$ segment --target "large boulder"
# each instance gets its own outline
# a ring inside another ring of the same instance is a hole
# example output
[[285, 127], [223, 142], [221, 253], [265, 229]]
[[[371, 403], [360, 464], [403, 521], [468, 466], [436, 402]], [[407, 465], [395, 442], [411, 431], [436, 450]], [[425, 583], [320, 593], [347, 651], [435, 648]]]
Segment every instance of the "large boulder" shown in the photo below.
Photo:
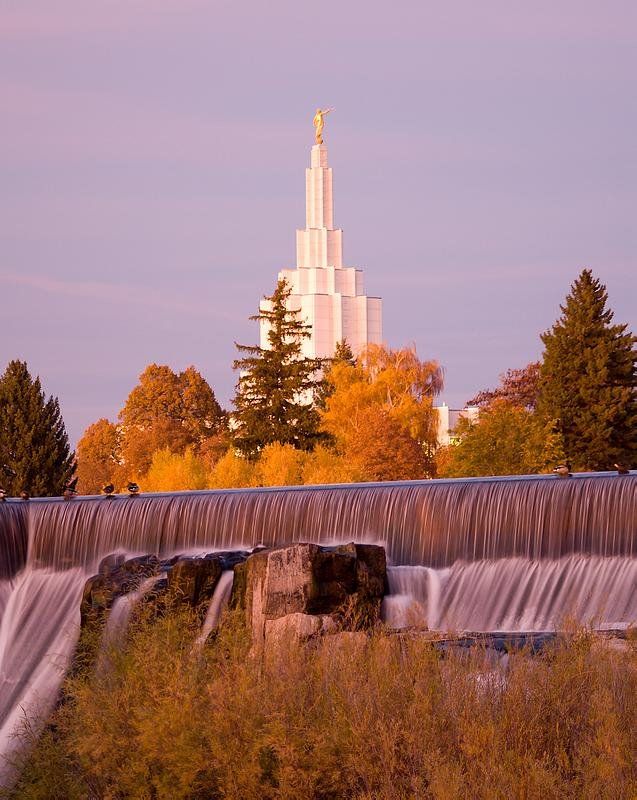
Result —
[[[246, 562], [235, 567], [235, 581], [230, 606], [242, 609], [245, 621], [251, 630], [255, 646], [260, 649], [268, 638], [282, 639], [284, 631], [293, 631], [295, 638], [303, 639], [335, 628], [355, 630], [369, 627], [379, 621], [381, 604], [387, 585], [385, 551], [380, 546], [348, 544], [336, 547], [324, 547], [309, 543], [301, 543], [252, 554]], [[273, 625], [271, 621], [289, 617], [288, 621]]]
[[195, 608], [204, 603], [207, 605], [211, 599], [222, 572], [222, 566], [221, 559], [214, 555], [210, 555], [203, 558], [179, 558], [168, 573], [168, 590], [174, 599], [182, 603], [186, 603]]
[[143, 580], [152, 576], [159, 574], [161, 563], [157, 557], [151, 554], [126, 560], [120, 554], [113, 554], [105, 558], [100, 564], [97, 575], [89, 578], [85, 584], [81, 606], [81, 617], [83, 626], [88, 619], [100, 618], [109, 610], [117, 598], [137, 589]]
[[329, 633], [336, 633], [338, 629], [337, 624], [331, 615], [313, 615], [296, 612], [274, 619], [266, 619], [264, 626], [264, 639], [268, 647], [287, 644], [291, 641], [302, 643], [320, 634]]

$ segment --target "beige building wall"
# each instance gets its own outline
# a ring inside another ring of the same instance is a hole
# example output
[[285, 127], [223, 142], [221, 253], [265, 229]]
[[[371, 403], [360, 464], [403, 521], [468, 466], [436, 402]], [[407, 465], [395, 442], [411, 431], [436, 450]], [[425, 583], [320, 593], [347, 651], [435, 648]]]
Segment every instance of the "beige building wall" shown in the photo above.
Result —
[[466, 418], [473, 422], [477, 422], [479, 415], [479, 408], [475, 406], [471, 406], [460, 409], [452, 409], [443, 403], [442, 405], [434, 408], [438, 416], [438, 432], [437, 437], [439, 446], [446, 446], [454, 442], [454, 432], [458, 423], [461, 418]]

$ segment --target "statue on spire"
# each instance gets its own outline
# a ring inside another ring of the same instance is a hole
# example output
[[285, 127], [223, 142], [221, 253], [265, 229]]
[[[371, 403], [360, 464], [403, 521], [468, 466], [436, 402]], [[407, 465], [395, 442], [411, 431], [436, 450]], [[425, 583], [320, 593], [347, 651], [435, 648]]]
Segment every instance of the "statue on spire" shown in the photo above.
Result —
[[330, 108], [323, 110], [321, 108], [317, 108], [316, 112], [313, 119], [313, 125], [316, 129], [316, 133], [315, 138], [316, 144], [322, 144], [323, 142], [322, 134], [324, 126], [324, 116], [334, 110], [334, 108]]

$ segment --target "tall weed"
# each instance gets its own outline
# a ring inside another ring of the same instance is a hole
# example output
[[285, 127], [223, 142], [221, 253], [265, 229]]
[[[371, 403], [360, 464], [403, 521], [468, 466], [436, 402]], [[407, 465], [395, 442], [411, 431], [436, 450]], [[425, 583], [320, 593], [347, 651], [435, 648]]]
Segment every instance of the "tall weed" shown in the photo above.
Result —
[[186, 611], [179, 611], [157, 618], [139, 619], [132, 626], [123, 649], [112, 653], [108, 673], [77, 669], [66, 682], [62, 701], [37, 743], [26, 725], [21, 734], [30, 748], [18, 785], [4, 796], [22, 800], [226, 800], [307, 800], [508, 799], [632, 798], [637, 796], [637, 643], [617, 651], [586, 631], [576, 632], [536, 656], [524, 651], [508, 655], [506, 667], [480, 648], [442, 655], [420, 635], [393, 636], [383, 632], [329, 636], [309, 646], [285, 643], [260, 662], [250, 656], [250, 641], [231, 612], [217, 634], [202, 650], [193, 648], [199, 622]]

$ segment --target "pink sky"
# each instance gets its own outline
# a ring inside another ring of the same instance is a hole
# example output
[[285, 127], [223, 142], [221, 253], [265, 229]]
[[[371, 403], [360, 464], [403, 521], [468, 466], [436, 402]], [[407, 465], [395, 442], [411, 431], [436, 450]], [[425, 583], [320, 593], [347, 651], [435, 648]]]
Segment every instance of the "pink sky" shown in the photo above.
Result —
[[248, 319], [260, 297], [273, 289], [278, 269], [294, 264], [294, 229], [304, 223], [304, 173], [312, 140], [311, 118], [316, 105], [336, 106], [325, 127], [335, 181], [335, 218], [344, 231], [346, 264], [364, 268], [368, 293], [384, 297], [384, 336], [392, 347], [415, 342], [422, 357], [438, 359], [446, 369], [445, 401], [458, 406], [509, 367], [522, 366], [541, 354], [539, 334], [553, 323], [573, 279], [587, 266], [607, 285], [617, 320], [637, 329], [636, 209], [637, 205], [637, 6], [632, 2], [403, 2], [239, 3], [180, 0], [87, 2], [23, 2], [0, 5], [0, 305], [2, 316], [0, 371], [11, 358], [25, 359], [49, 392], [58, 395], [72, 440], [101, 415], [114, 418], [145, 364], [155, 361], [181, 369], [194, 362], [227, 405], [233, 392], [234, 341], [256, 342], [258, 330]]

